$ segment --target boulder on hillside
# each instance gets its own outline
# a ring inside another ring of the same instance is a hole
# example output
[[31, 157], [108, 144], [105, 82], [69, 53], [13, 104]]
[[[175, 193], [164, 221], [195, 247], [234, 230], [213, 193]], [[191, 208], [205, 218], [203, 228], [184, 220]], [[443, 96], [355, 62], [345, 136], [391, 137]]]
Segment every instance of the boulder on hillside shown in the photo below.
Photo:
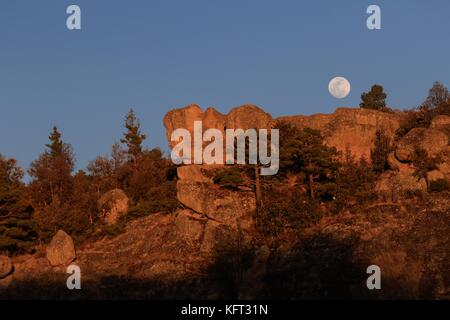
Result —
[[0, 255], [0, 279], [2, 279], [6, 277], [12, 273], [13, 271], [13, 265], [11, 260], [8, 256], [2, 255]]
[[431, 157], [435, 156], [446, 150], [448, 145], [448, 136], [443, 132], [439, 130], [434, 129], [418, 128], [414, 128], [405, 135], [399, 142], [395, 151], [395, 155], [397, 159], [403, 162], [408, 162], [412, 161], [416, 148], [420, 148], [426, 151], [428, 156]]
[[48, 245], [46, 249], [46, 256], [48, 260], [52, 266], [64, 266], [69, 264], [76, 259], [75, 247], [72, 239], [69, 235], [62, 230], [59, 230]]
[[105, 223], [108, 225], [113, 225], [117, 223], [121, 217], [127, 214], [129, 207], [129, 199], [123, 191], [119, 189], [115, 189], [106, 193], [99, 199], [98, 204], [100, 215]]

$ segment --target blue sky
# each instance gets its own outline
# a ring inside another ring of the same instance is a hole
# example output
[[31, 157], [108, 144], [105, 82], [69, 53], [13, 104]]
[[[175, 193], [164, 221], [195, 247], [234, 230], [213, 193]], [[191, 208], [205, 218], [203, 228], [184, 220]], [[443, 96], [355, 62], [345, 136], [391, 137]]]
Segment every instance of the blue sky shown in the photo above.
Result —
[[[414, 107], [423, 100], [434, 81], [438, 80], [450, 86], [450, 42], [448, 36], [450, 29], [450, 4], [449, 0], [413, 1], [402, 0], [386, 1], [344, 0], [338, 1], [256, 0], [43, 0], [38, 1], [2, 0], [0, 4], [0, 153], [17, 159], [25, 167], [42, 152], [52, 125], [58, 125], [65, 140], [74, 146], [78, 168], [84, 168], [88, 161], [109, 152], [111, 145], [121, 137], [123, 117], [131, 106], [135, 109], [141, 121], [143, 131], [149, 135], [147, 146], [167, 148], [162, 118], [168, 110], [196, 102], [203, 107], [212, 106], [225, 113], [233, 107], [247, 103], [259, 105], [273, 115], [329, 113], [339, 106], [357, 106], [362, 92], [375, 83], [383, 84], [388, 94], [388, 105], [400, 108]], [[328, 95], [327, 86], [330, 79], [337, 75], [349, 78], [353, 90], [346, 99], [338, 100]], [[382, 10], [382, 30], [372, 32], [366, 28], [366, 9], [369, 4], [378, 4]], [[66, 7], [71, 4], [80, 5], [82, 12], [82, 31], [66, 30]]]

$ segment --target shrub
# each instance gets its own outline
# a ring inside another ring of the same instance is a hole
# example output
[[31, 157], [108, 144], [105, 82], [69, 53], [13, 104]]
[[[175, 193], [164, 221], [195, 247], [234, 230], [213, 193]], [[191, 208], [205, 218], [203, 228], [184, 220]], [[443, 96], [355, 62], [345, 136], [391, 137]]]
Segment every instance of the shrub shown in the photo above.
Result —
[[216, 174], [213, 179], [213, 182], [218, 185], [226, 189], [237, 190], [240, 186], [244, 184], [245, 180], [243, 176], [244, 176], [244, 171], [237, 167], [233, 166], [233, 167], [223, 169]]

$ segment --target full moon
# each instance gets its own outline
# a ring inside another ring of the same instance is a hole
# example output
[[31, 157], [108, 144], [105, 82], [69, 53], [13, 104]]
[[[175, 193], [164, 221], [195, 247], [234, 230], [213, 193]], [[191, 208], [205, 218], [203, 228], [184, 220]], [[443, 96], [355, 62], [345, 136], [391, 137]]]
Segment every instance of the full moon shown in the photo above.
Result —
[[335, 77], [329, 82], [328, 89], [331, 95], [336, 98], [341, 99], [347, 97], [351, 90], [351, 86], [349, 82], [346, 78], [342, 77]]

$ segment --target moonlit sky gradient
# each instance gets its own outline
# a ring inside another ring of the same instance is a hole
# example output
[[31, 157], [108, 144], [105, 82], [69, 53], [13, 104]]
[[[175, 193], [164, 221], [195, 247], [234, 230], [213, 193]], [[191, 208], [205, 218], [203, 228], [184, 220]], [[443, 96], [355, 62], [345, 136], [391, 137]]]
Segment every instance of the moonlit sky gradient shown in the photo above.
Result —
[[[195, 102], [203, 107], [213, 106], [225, 114], [233, 107], [247, 103], [258, 104], [273, 115], [329, 113], [339, 106], [357, 106], [362, 92], [375, 83], [381, 83], [388, 93], [388, 105], [400, 108], [416, 106], [423, 100], [434, 81], [438, 80], [450, 86], [450, 42], [448, 36], [450, 29], [450, 0], [414, 1], [403, 0], [385, 1], [343, 0], [339, 1], [255, 0], [45, 0], [37, 1], [0, 0], [0, 153], [17, 159], [25, 167], [42, 152], [52, 126], [57, 125], [62, 131], [64, 140], [73, 145], [80, 169], [97, 156], [108, 153], [112, 144], [121, 138], [123, 116], [131, 106], [135, 109], [148, 136], [147, 146], [167, 148], [162, 118], [168, 110]], [[347, 77], [352, 86], [352, 92], [346, 99], [338, 100], [329, 95], [327, 88], [329, 80], [335, 76]], [[67, 31], [65, 24], [68, 4], [79, 4], [82, 10], [82, 31]], [[366, 7], [375, 3], [382, 7], [382, 31], [369, 31], [366, 27]]]

